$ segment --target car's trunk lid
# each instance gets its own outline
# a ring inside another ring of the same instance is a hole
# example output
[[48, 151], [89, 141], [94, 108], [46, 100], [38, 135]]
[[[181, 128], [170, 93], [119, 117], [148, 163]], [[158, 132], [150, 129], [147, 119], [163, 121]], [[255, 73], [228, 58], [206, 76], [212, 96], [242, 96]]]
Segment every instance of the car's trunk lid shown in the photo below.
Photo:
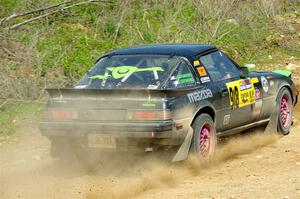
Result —
[[45, 118], [51, 120], [96, 121], [142, 121], [165, 120], [170, 119], [170, 114], [166, 108], [166, 96], [164, 92], [157, 90], [128, 90], [88, 89], [47, 89], [50, 98], [49, 99]]

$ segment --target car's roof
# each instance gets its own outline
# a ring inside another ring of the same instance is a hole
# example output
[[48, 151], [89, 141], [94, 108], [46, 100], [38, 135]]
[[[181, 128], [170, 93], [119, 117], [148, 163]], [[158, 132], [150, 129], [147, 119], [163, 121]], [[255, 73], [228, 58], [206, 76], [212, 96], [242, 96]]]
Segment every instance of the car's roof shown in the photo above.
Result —
[[181, 56], [192, 56], [197, 55], [216, 48], [213, 46], [201, 44], [155, 44], [153, 45], [145, 45], [137, 46], [126, 48], [119, 49], [108, 53], [104, 56], [120, 55], [143, 54], [160, 54], [164, 55]]

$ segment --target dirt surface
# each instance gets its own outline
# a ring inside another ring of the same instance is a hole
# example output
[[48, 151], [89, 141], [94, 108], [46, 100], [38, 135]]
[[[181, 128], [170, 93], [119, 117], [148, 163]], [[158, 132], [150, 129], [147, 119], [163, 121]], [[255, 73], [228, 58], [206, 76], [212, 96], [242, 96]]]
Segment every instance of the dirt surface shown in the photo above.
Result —
[[[30, 123], [17, 131], [15, 135], [0, 143], [0, 199], [16, 198], [35, 199], [74, 199], [133, 198], [169, 198], [245, 198], [300, 199], [300, 121], [300, 106], [295, 113], [296, 121], [289, 135], [280, 138], [276, 135], [249, 132], [243, 136], [235, 136], [221, 145], [214, 161], [209, 165], [201, 166], [192, 158], [181, 164], [170, 164], [165, 157], [149, 155], [141, 157], [125, 157], [113, 160], [109, 157], [104, 164], [101, 164], [96, 172], [90, 173], [74, 162], [63, 163], [50, 157], [49, 153], [50, 143], [46, 138], [41, 136], [34, 123]], [[259, 128], [253, 131], [261, 131]]]

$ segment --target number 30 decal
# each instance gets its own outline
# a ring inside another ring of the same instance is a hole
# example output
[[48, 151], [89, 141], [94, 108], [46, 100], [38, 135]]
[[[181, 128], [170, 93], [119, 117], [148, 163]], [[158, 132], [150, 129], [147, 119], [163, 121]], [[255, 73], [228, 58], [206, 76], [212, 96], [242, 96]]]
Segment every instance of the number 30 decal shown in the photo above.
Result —
[[238, 86], [233, 86], [235, 87], [230, 87], [229, 90], [229, 94], [230, 104], [233, 110], [234, 109], [235, 109], [239, 107], [239, 91], [237, 87]]
[[245, 106], [250, 105], [256, 102], [256, 100], [254, 86], [253, 84], [256, 83], [256, 79], [252, 78], [254, 79], [247, 79], [237, 80], [232, 82], [226, 83], [227, 88], [229, 93], [229, 97], [230, 105], [232, 108], [232, 109], [236, 109], [240, 107], [244, 107]]

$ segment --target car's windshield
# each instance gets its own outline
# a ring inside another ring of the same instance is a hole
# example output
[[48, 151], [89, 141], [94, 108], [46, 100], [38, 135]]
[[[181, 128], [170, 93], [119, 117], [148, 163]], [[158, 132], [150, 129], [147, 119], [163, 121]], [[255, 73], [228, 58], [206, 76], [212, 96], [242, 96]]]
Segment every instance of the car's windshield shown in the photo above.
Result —
[[83, 77], [75, 87], [76, 88], [108, 88], [106, 89], [119, 88], [126, 89], [131, 88], [135, 88], [158, 89], [163, 84], [170, 74], [173, 68], [181, 64], [184, 60], [179, 57], [174, 56], [158, 55], [117, 55], [109, 57], [105, 57], [99, 60], [95, 66]]

